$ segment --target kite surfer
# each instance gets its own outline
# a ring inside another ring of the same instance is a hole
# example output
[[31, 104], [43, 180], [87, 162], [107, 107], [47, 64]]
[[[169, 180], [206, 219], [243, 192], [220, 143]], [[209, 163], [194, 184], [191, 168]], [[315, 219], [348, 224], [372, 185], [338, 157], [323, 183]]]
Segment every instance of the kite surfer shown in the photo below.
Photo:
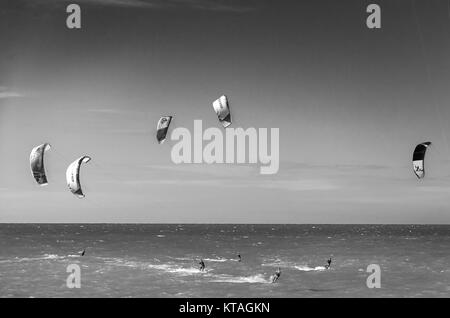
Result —
[[199, 263], [200, 267], [199, 269], [200, 271], [204, 271], [206, 266], [205, 265], [204, 261], [203, 260], [202, 258]]
[[281, 274], [281, 271], [279, 267], [278, 267], [277, 271], [275, 273], [272, 277], [272, 283], [275, 283], [279, 278]]
[[331, 267], [331, 263], [332, 261], [331, 256], [327, 261], [327, 266], [326, 264], [325, 268], [328, 269]]

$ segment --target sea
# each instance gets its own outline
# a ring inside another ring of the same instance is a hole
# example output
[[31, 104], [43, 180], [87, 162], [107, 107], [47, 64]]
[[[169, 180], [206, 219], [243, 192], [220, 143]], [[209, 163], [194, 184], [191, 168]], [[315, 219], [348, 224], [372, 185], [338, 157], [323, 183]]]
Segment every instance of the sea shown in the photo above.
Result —
[[[0, 297], [186, 297], [191, 298], [213, 297], [271, 297], [450, 297], [450, 225], [245, 225], [223, 224], [0, 224]], [[282, 271], [279, 279], [272, 284], [272, 276], [278, 268]], [[206, 266], [204, 272], [198, 268], [201, 258]], [[332, 261], [330, 269], [325, 266], [330, 257]]]

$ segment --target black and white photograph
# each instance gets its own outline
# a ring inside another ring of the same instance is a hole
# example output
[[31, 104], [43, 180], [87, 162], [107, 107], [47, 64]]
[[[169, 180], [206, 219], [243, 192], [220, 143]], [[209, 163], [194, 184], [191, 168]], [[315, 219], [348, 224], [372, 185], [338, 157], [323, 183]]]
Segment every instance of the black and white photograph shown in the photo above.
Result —
[[[152, 298], [181, 300], [172, 311], [214, 317], [215, 313], [274, 312], [271, 300], [309, 298], [450, 298], [450, 0], [278, 0], [0, 0], [0, 298]], [[207, 299], [221, 300], [220, 305], [208, 307]]]

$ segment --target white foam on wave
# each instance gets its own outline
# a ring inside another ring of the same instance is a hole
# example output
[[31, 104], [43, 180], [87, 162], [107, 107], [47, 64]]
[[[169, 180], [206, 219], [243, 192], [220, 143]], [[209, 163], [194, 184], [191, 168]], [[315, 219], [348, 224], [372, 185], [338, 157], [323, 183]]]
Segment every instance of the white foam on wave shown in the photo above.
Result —
[[182, 261], [196, 261], [195, 257], [173, 257], [169, 256], [168, 258]]
[[44, 257], [41, 259], [56, 259], [63, 258], [65, 257], [59, 256], [56, 254], [44, 254]]
[[[230, 259], [222, 257], [218, 257], [214, 258], [204, 258], [202, 259], [206, 262], [223, 262], [234, 261], [238, 261], [238, 259]], [[182, 261], [189, 261], [198, 262], [201, 258], [197, 256], [187, 257], [173, 257], [169, 256], [170, 260], [171, 259]]]
[[282, 261], [281, 259], [276, 259], [275, 261], [261, 264], [261, 266], [270, 267], [274, 267], [287, 268], [296, 269], [298, 270], [307, 272], [312, 271], [321, 271], [326, 270], [326, 266], [320, 266], [312, 267], [305, 265], [299, 265], [295, 263], [286, 261]]
[[204, 261], [215, 262], [225, 262], [229, 260], [225, 258], [214, 258], [216, 259], [205, 258]]
[[23, 262], [32, 261], [49, 260], [60, 259], [64, 259], [64, 256], [60, 256], [56, 254], [45, 254], [41, 257], [22, 257], [24, 258], [17, 257], [13, 258], [15, 259], [5, 260], [1, 260], [0, 263], [6, 263]]
[[230, 283], [259, 283], [263, 284], [267, 283], [271, 283], [271, 281], [263, 276], [262, 274], [256, 274], [258, 275], [246, 276], [238, 276], [222, 275], [218, 275], [216, 279], [211, 280], [211, 282]]
[[184, 276], [192, 275], [197, 274], [203, 274], [207, 273], [212, 270], [206, 269], [202, 271], [201, 272], [199, 268], [193, 267], [183, 267], [175, 265], [169, 264], [149, 264], [148, 267], [154, 269], [164, 271], [170, 273], [178, 274]]
[[297, 270], [304, 271], [322, 271], [327, 269], [323, 266], [317, 266], [313, 268], [308, 266], [295, 266], [293, 267], [297, 269]]
[[208, 268], [202, 271], [197, 267], [190, 266], [186, 267], [170, 263], [166, 263], [156, 264], [143, 261], [138, 261], [128, 260], [120, 258], [103, 258], [106, 264], [110, 265], [119, 266], [129, 267], [144, 270], [152, 269], [165, 272], [179, 275], [186, 276], [198, 274], [206, 274], [212, 270]]
[[0, 264], [5, 263], [10, 263], [14, 261], [10, 260], [0, 260]]

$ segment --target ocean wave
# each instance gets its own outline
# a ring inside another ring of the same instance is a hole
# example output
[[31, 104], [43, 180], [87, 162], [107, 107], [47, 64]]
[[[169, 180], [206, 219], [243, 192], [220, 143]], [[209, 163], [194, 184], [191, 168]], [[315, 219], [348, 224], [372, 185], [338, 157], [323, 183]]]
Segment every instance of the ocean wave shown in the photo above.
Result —
[[44, 259], [56, 259], [65, 258], [62, 256], [60, 256], [56, 254], [44, 254], [43, 260]]
[[208, 268], [202, 271], [198, 267], [188, 266], [190, 267], [185, 267], [171, 263], [167, 263], [155, 264], [143, 261], [138, 261], [128, 260], [120, 258], [103, 258], [108, 265], [129, 267], [143, 270], [152, 269], [168, 273], [177, 274], [183, 276], [187, 276], [197, 274], [206, 274], [213, 270]]
[[296, 263], [285, 261], [283, 261], [279, 259], [276, 260], [272, 262], [266, 263], [261, 264], [261, 266], [270, 267], [274, 267], [287, 268], [294, 269], [307, 272], [312, 271], [321, 271], [326, 270], [326, 266], [319, 266], [311, 267], [307, 265], [299, 265]]
[[[238, 261], [238, 259], [230, 259], [222, 257], [218, 257], [214, 258], [204, 258], [202, 259], [206, 262], [223, 262], [234, 261]], [[173, 257], [169, 256], [170, 259], [181, 261], [189, 261], [198, 262], [201, 258], [196, 256], [188, 257]]]
[[239, 276], [221, 275], [217, 275], [217, 278], [216, 278], [210, 281], [212, 282], [229, 283], [260, 283], [264, 284], [267, 283], [271, 283], [271, 280], [266, 278], [261, 274], [256, 274], [258, 275], [246, 276]]
[[229, 261], [229, 259], [223, 258], [215, 258], [213, 259], [207, 258], [202, 259], [205, 261], [214, 262], [224, 262]]
[[317, 266], [313, 268], [308, 266], [295, 266], [293, 267], [297, 269], [297, 270], [304, 271], [322, 271], [327, 269], [323, 266]]
[[196, 258], [192, 256], [193, 257], [176, 257], [168, 256], [168, 258], [176, 260], [185, 261], [196, 261]]
[[291, 262], [283, 261], [280, 259], [275, 259], [275, 260], [262, 263], [261, 266], [268, 267], [282, 267], [287, 268], [295, 266], [296, 265]]
[[170, 264], [150, 264], [149, 263], [148, 268], [159, 270], [170, 273], [178, 274], [183, 276], [187, 276], [197, 274], [203, 274], [207, 273], [211, 271], [211, 269], [205, 269], [201, 272], [199, 268], [193, 267], [184, 267], [176, 265]]
[[48, 260], [64, 259], [64, 256], [60, 256], [56, 254], [45, 254], [41, 257], [27, 257], [19, 258], [21, 257], [16, 257], [12, 259], [6, 260], [0, 260], [0, 263], [16, 263], [33, 261]]

